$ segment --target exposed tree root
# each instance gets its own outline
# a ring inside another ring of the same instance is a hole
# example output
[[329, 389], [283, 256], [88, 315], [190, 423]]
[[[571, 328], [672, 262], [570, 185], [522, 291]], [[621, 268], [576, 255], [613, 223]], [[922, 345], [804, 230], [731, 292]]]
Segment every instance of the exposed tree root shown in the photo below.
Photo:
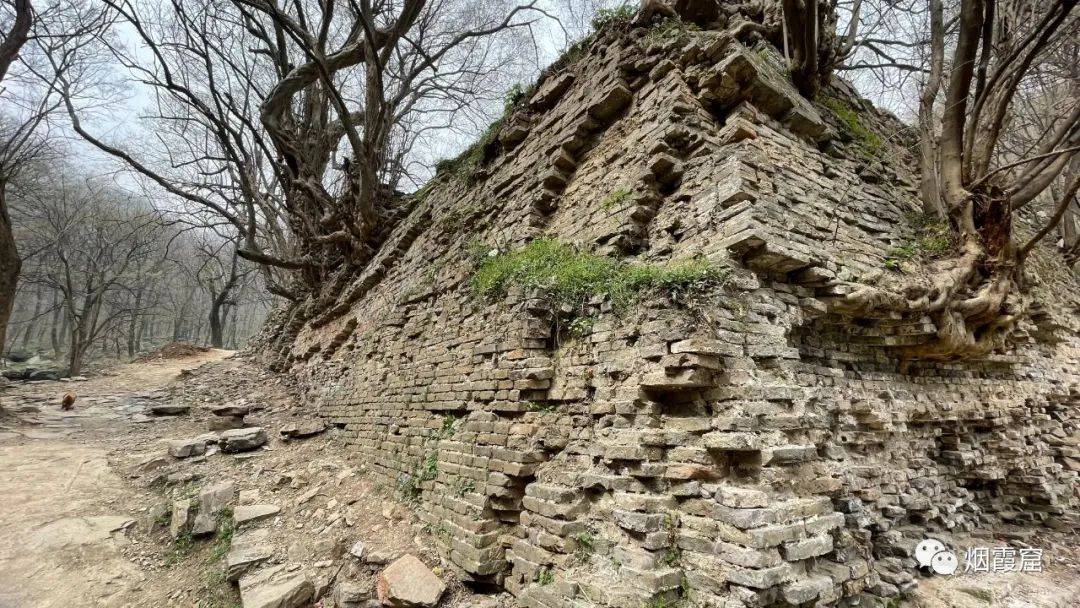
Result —
[[938, 329], [933, 341], [915, 346], [896, 347], [896, 352], [904, 358], [942, 360], [976, 358], [1004, 346], [1006, 337], [1029, 305], [1030, 299], [1021, 292], [1021, 271], [1012, 247], [1006, 246], [998, 258], [989, 259], [978, 237], [966, 238], [958, 256], [933, 263], [918, 275], [872, 285], [848, 284], [855, 289], [848, 294], [828, 301], [832, 310], [844, 315], [877, 318], [893, 313], [908, 317], [928, 316]]

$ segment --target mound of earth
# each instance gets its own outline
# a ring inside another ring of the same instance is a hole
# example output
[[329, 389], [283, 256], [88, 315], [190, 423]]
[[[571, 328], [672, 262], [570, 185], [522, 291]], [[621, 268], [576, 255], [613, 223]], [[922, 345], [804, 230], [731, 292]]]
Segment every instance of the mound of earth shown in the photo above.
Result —
[[148, 362], [172, 359], [178, 359], [190, 357], [204, 353], [209, 352], [211, 349], [180, 341], [175, 341], [166, 344], [137, 359], [137, 362]]

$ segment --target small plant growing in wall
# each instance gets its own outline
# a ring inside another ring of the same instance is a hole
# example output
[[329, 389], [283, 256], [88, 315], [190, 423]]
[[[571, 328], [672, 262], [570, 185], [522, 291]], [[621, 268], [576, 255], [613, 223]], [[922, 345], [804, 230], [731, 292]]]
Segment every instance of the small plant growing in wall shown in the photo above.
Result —
[[663, 561], [667, 566], [671, 567], [675, 567], [679, 562], [681, 557], [681, 553], [678, 548], [670, 548], [666, 553], [664, 557]]
[[915, 235], [889, 251], [889, 255], [884, 262], [885, 269], [893, 270], [900, 270], [903, 262], [916, 261], [926, 261], [945, 257], [957, 247], [952, 231], [946, 222], [932, 216], [920, 213], [918, 214], [909, 214], [906, 219], [913, 229]]
[[535, 85], [525, 85], [519, 82], [513, 85], [506, 93], [504, 97], [504, 111], [508, 114], [517, 106], [530, 98], [534, 92]]
[[457, 483], [455, 492], [458, 497], [462, 497], [466, 494], [475, 491], [476, 487], [476, 482], [471, 479], [459, 479]]
[[634, 264], [580, 250], [552, 239], [540, 238], [517, 250], [485, 256], [477, 260], [472, 282], [473, 291], [478, 295], [494, 299], [505, 295], [512, 286], [544, 293], [553, 304], [576, 311], [575, 317], [580, 316], [594, 299], [606, 299], [618, 310], [624, 310], [645, 293], [665, 292], [678, 302], [691, 293], [701, 293], [722, 287], [729, 274], [728, 269], [701, 257], [690, 258], [662, 265], [648, 264]]
[[636, 13], [636, 6], [629, 4], [625, 4], [615, 8], [604, 8], [599, 10], [592, 21], [592, 26], [594, 31], [599, 31], [609, 26], [616, 25], [624, 25], [629, 23], [634, 17]]
[[544, 567], [539, 570], [536, 577], [536, 582], [542, 586], [546, 586], [554, 581], [554, 575], [553, 570], [549, 567]]
[[440, 439], [448, 438], [453, 436], [455, 432], [455, 427], [457, 420], [455, 416], [448, 414], [442, 417], [442, 422], [439, 434]]
[[414, 474], [404, 474], [399, 477], [397, 485], [397, 489], [404, 502], [414, 502], [419, 498], [420, 490], [417, 484], [417, 476]]
[[650, 28], [645, 38], [646, 42], [657, 44], [682, 43], [691, 32], [701, 31], [696, 24], [683, 22], [679, 17], [671, 17], [658, 22]]
[[628, 188], [619, 188], [610, 194], [601, 201], [601, 208], [606, 211], [609, 211], [626, 203], [629, 201], [632, 193]]
[[578, 543], [580, 547], [587, 551], [592, 552], [595, 548], [595, 540], [591, 533], [585, 531], [577, 534], [573, 537]]
[[542, 403], [533, 401], [529, 401], [525, 403], [529, 411], [541, 413], [549, 413], [555, 411], [556, 407], [555, 403], [550, 402], [548, 403]]
[[436, 478], [438, 471], [438, 461], [436, 453], [431, 453], [426, 456], [420, 472], [420, 481], [429, 481]]
[[570, 536], [576, 543], [576, 548], [574, 554], [576, 562], [580, 564], [588, 563], [596, 549], [596, 541], [593, 535], [588, 531], [584, 531]]

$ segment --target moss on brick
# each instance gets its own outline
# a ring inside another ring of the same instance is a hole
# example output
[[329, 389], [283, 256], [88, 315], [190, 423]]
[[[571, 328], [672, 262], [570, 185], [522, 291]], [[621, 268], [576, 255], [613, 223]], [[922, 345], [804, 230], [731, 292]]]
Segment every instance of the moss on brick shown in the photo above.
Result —
[[878, 156], [884, 151], [884, 139], [865, 125], [858, 112], [849, 102], [833, 97], [824, 96], [822, 102], [833, 114], [840, 124], [843, 131], [848, 135], [862, 148], [872, 156]]

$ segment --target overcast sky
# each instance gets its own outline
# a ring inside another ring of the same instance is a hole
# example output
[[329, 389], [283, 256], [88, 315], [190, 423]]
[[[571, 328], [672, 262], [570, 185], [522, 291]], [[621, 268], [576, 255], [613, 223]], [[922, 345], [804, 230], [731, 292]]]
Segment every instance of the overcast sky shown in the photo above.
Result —
[[[543, 68], [559, 57], [568, 46], [588, 33], [591, 29], [590, 22], [598, 8], [617, 6], [624, 3], [610, 0], [540, 0], [540, 8], [559, 18], [559, 22], [540, 18], [532, 29], [538, 51], [527, 73], [520, 74], [524, 85], [533, 81]], [[138, 119], [153, 110], [153, 97], [149, 86], [130, 81], [122, 96], [86, 116], [84, 123], [89, 130], [106, 141], [123, 143], [133, 149], [154, 144], [149, 127]], [[122, 170], [121, 164], [80, 139], [71, 132], [66, 115], [57, 115], [53, 126], [56, 133], [65, 133], [74, 155], [94, 173], [115, 181], [130, 190], [140, 190], [144, 186]], [[467, 147], [502, 110], [500, 102], [492, 102], [486, 116], [464, 125], [456, 124], [457, 132], [436, 137], [424, 160], [432, 163], [439, 158], [452, 157]], [[902, 116], [906, 113], [904, 100], [899, 91], [882, 90], [878, 82], [866, 81], [856, 83], [864, 94]], [[130, 29], [121, 28], [117, 31], [135, 53], [146, 53]], [[116, 65], [116, 75], [122, 79], [125, 75], [123, 69]], [[161, 202], [163, 195], [154, 191], [153, 198]]]

